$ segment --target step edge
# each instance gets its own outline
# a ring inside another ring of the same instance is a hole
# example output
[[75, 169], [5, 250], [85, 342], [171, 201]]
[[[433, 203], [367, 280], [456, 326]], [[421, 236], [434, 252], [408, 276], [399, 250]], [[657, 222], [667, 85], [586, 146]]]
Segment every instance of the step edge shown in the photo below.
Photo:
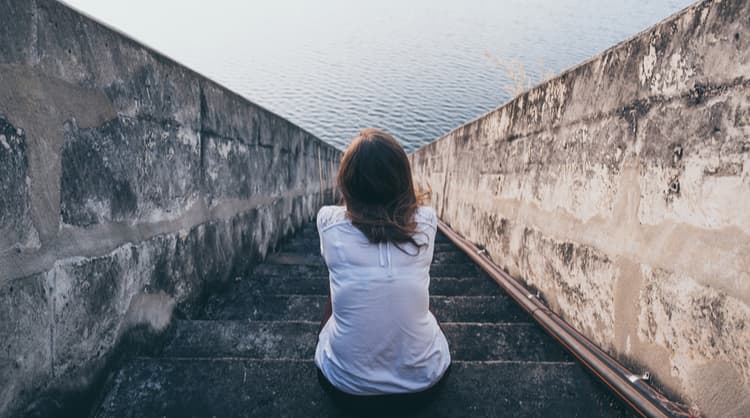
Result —
[[[235, 361], [265, 363], [281, 363], [285, 362], [294, 363], [314, 363], [314, 359], [310, 358], [270, 358], [254, 357], [232, 356], [205, 357], [201, 356], [181, 357], [159, 357], [135, 356], [129, 361], [152, 362], [229, 362]], [[450, 364], [467, 365], [496, 365], [506, 364], [529, 365], [556, 366], [574, 366], [579, 364], [575, 361], [542, 361], [520, 360], [452, 360]]]
[[[174, 321], [175, 324], [195, 323], [202, 324], [206, 323], [217, 324], [237, 323], [242, 324], [289, 324], [312, 325], [319, 326], [321, 321], [297, 320], [260, 320], [238, 319], [219, 319], [215, 320], [205, 319], [179, 319]], [[487, 322], [464, 321], [447, 321], [439, 323], [441, 327], [471, 326], [486, 327], [529, 327], [538, 328], [539, 326], [533, 322]]]
[[[448, 279], [455, 280], [485, 280], [494, 284], [497, 284], [490, 278], [476, 275], [458, 276], [446, 276], [430, 274], [430, 279], [433, 280], [437, 279], [442, 280]], [[240, 281], [250, 281], [255, 280], [254, 277], [267, 278], [277, 278], [285, 276], [275, 275], [257, 274], [252, 276], [240, 276]], [[305, 280], [325, 280], [329, 279], [329, 275], [312, 275], [299, 277], [295, 277], [294, 279]]]
[[[470, 300], [485, 299], [490, 300], [499, 298], [508, 300], [509, 296], [502, 292], [495, 295], [431, 295], [429, 299], [463, 299]], [[317, 299], [322, 298], [327, 298], [327, 295], [319, 294], [301, 294], [279, 293], [277, 294], [265, 295], [258, 295], [264, 297], [286, 297], [309, 298], [313, 298]]]

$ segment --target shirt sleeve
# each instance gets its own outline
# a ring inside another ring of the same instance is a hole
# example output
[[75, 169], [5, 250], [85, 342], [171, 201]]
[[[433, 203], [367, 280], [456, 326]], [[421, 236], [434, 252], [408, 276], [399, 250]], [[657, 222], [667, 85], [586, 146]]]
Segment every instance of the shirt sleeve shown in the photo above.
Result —
[[438, 220], [435, 210], [431, 207], [424, 207], [420, 208], [420, 212], [421, 216], [418, 220], [423, 223], [435, 230], [437, 230], [437, 226]]
[[437, 216], [435, 209], [431, 207], [428, 207], [429, 212], [430, 216], [430, 222], [431, 226], [437, 230], [438, 219]]
[[319, 237], [320, 253], [324, 257], [323, 233], [322, 233], [324, 222], [327, 217], [327, 206], [324, 206], [318, 211], [316, 219], [316, 225]]

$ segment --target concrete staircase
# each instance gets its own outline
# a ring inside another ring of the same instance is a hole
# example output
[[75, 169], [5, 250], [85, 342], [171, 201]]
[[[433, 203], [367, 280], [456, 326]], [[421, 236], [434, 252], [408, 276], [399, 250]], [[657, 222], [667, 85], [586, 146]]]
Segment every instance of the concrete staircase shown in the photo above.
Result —
[[[286, 242], [248, 277], [242, 278], [223, 291], [210, 297], [200, 320], [177, 320], [164, 346], [152, 355], [133, 358], [127, 361], [110, 380], [100, 403], [92, 413], [99, 417], [277, 417], [331, 417], [346, 416], [345, 412], [337, 409], [317, 382], [313, 357], [318, 327], [328, 292], [327, 271], [319, 252], [318, 239], [314, 224], [308, 224]], [[443, 326], [450, 345], [454, 361], [451, 373], [437, 400], [418, 412], [416, 416], [433, 417], [486, 416], [629, 416], [629, 412], [546, 334], [508, 297], [462, 253], [439, 233], [431, 273], [431, 309]]]

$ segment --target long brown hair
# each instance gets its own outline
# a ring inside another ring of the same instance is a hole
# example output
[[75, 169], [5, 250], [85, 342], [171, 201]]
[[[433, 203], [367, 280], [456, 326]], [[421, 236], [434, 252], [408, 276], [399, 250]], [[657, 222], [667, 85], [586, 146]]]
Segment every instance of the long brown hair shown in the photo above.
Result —
[[347, 216], [355, 227], [362, 231], [369, 241], [375, 243], [385, 242], [402, 243], [408, 242], [419, 246], [413, 237], [416, 231], [415, 213], [419, 205], [413, 183], [411, 169], [406, 153], [399, 143], [390, 134], [374, 128], [362, 129], [345, 151], [340, 164], [337, 179], [338, 186], [347, 209]]

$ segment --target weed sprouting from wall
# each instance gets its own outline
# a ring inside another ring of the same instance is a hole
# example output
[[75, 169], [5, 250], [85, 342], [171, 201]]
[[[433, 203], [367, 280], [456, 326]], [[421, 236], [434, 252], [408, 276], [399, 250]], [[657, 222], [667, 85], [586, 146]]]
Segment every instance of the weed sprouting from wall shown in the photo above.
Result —
[[484, 51], [484, 57], [498, 69], [502, 72], [508, 82], [502, 86], [506, 94], [512, 99], [530, 89], [536, 85], [554, 78], [557, 74], [555, 71], [545, 65], [543, 58], [539, 58], [536, 64], [536, 68], [528, 68], [520, 58], [502, 59], [489, 51]]

